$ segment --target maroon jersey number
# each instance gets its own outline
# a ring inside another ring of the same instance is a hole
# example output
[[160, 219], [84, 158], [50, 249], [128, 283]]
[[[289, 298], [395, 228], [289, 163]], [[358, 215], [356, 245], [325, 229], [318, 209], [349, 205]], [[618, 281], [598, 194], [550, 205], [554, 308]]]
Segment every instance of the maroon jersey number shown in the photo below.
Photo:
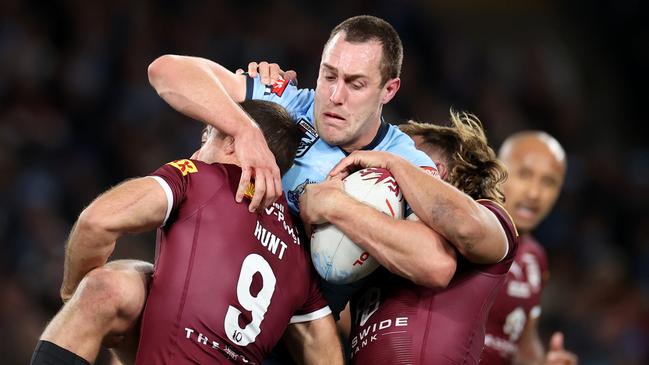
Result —
[[[276, 278], [269, 263], [261, 256], [257, 254], [250, 254], [243, 261], [237, 285], [237, 296], [240, 306], [252, 313], [252, 321], [243, 328], [240, 327], [239, 322], [240, 310], [231, 305], [229, 307], [225, 317], [224, 324], [225, 331], [229, 339], [240, 346], [246, 346], [255, 341], [261, 331], [260, 327], [270, 303], [273, 294], [275, 290]], [[251, 295], [251, 284], [255, 273], [259, 273], [262, 278], [262, 286], [256, 297]]]

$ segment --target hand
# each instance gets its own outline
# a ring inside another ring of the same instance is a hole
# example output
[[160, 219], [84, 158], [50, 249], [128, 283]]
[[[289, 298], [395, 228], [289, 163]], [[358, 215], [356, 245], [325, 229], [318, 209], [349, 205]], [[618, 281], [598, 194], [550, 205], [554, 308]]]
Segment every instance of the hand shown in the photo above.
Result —
[[545, 364], [548, 365], [576, 365], [578, 361], [576, 355], [564, 349], [564, 343], [563, 345], [564, 338], [562, 332], [555, 332], [551, 337], [549, 349], [546, 355]]
[[[283, 71], [277, 63], [269, 63], [265, 61], [260, 62], [249, 62], [247, 71], [250, 77], [256, 77], [259, 73], [261, 80], [261, 82], [266, 85], [270, 85], [281, 79], [292, 81], [297, 84], [297, 74], [294, 70]], [[238, 69], [235, 73], [240, 75], [244, 72], [242, 69]]]
[[328, 221], [326, 215], [339, 204], [340, 199], [345, 197], [343, 181], [337, 178], [328, 180], [324, 182], [316, 184], [309, 184], [305, 186], [305, 189], [299, 200], [300, 212], [301, 218], [305, 225], [312, 224], [320, 224]]
[[250, 127], [243, 130], [234, 137], [234, 149], [242, 170], [241, 176], [235, 199], [240, 204], [254, 177], [254, 193], [248, 208], [250, 212], [260, 211], [268, 207], [281, 196], [282, 192], [281, 179], [280, 171], [274, 156], [268, 147], [262, 132], [258, 127]]
[[342, 179], [357, 170], [370, 167], [384, 168], [389, 170], [390, 163], [398, 157], [388, 152], [372, 151], [354, 151], [348, 156], [342, 159], [329, 173], [329, 177], [338, 177]]

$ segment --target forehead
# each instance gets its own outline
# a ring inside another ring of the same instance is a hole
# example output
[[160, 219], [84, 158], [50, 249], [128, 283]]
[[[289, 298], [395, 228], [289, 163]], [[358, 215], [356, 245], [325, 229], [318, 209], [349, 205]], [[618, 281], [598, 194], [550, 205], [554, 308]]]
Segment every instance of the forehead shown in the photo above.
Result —
[[342, 32], [335, 35], [325, 46], [322, 57], [321, 63], [331, 66], [344, 74], [355, 75], [362, 74], [368, 76], [375, 76], [380, 77], [380, 64], [382, 56], [382, 46], [380, 42], [376, 40], [372, 40], [360, 43], [351, 43], [344, 40], [344, 33]]
[[527, 167], [540, 173], [556, 175], [562, 177], [565, 172], [565, 161], [559, 159], [556, 153], [545, 143], [536, 139], [525, 139], [513, 144], [508, 154], [504, 157], [504, 161], [508, 166], [517, 167]]

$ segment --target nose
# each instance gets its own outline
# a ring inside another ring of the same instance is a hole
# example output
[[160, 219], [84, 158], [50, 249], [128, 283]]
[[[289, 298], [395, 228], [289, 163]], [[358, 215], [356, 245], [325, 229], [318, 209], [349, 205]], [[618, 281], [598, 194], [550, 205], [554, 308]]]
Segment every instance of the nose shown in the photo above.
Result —
[[536, 181], [533, 181], [529, 186], [528, 190], [527, 191], [527, 197], [530, 199], [535, 200], [539, 199], [540, 196], [542, 192], [540, 191], [542, 190], [540, 182]]
[[330, 100], [333, 104], [338, 105], [343, 104], [344, 101], [346, 97], [346, 89], [345, 85], [344, 80], [338, 80], [336, 83], [331, 85], [330, 94]]

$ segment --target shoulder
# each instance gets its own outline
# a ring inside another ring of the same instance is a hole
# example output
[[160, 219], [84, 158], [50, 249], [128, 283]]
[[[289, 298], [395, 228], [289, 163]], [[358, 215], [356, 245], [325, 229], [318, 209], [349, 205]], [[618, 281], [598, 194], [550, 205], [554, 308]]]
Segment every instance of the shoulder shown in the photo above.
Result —
[[389, 125], [383, 143], [379, 144], [379, 149], [395, 154], [402, 157], [412, 163], [419, 166], [427, 166], [434, 167], [435, 165], [428, 155], [416, 148], [413, 140], [409, 136], [404, 133], [395, 125]]

